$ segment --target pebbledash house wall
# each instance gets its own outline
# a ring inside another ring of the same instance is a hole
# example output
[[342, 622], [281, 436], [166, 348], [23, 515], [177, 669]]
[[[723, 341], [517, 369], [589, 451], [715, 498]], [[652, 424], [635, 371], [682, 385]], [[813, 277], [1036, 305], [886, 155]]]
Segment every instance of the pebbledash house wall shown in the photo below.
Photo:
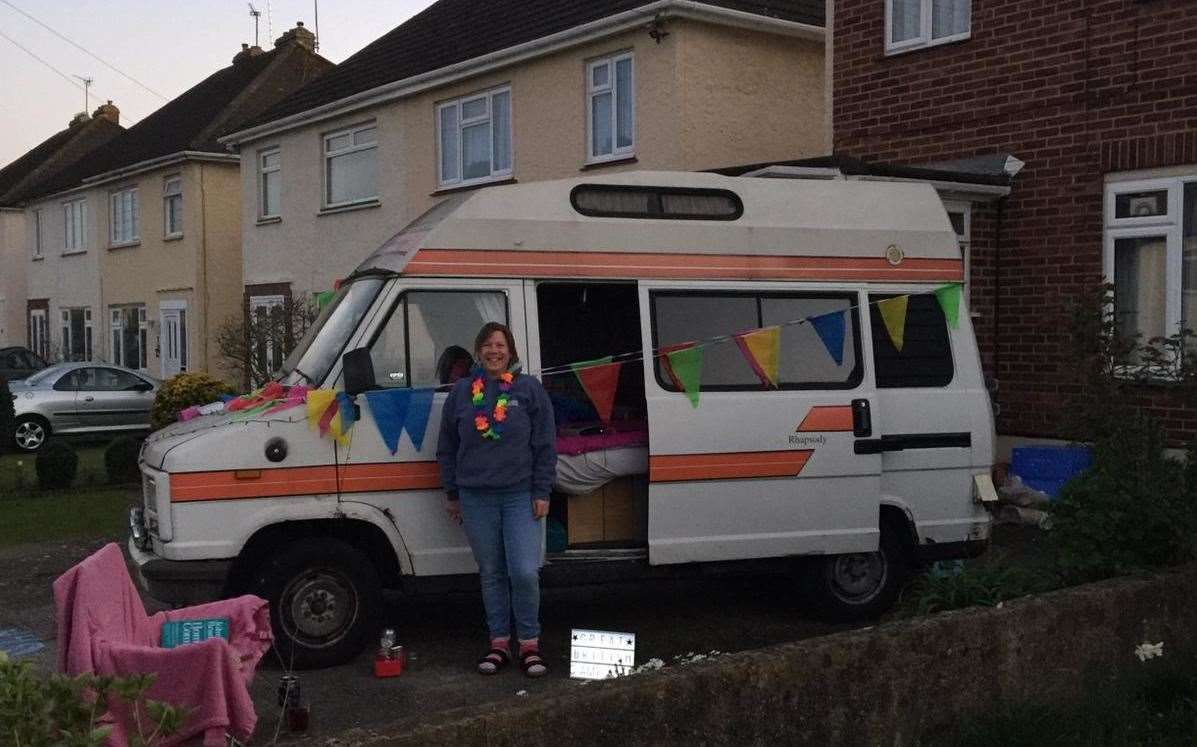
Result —
[[25, 242], [24, 236], [25, 220], [23, 213], [20, 209], [0, 207], [0, 347], [15, 345], [26, 345], [26, 288], [25, 273], [26, 258], [24, 254]]
[[[1095, 287], [1103, 277], [1103, 190], [1108, 175], [1181, 166], [1197, 174], [1197, 11], [1185, 0], [973, 0], [969, 39], [892, 55], [885, 54], [885, 3], [878, 0], [835, 0], [833, 12], [833, 130], [835, 151], [870, 161], [915, 164], [1006, 152], [1025, 162], [1007, 198], [988, 205], [974, 204], [972, 219], [972, 307], [986, 373], [997, 381], [998, 431], [1009, 436], [1058, 437], [1063, 403], [1071, 392], [1066, 315], [1079, 295]], [[1140, 390], [1143, 405], [1164, 423], [1173, 442], [1187, 442], [1197, 436], [1197, 412], [1186, 411], [1173, 391], [1161, 384]]]
[[[328, 289], [389, 237], [453, 190], [438, 191], [436, 103], [509, 84], [512, 94], [512, 178], [524, 182], [633, 169], [691, 170], [820, 154], [825, 148], [823, 43], [813, 41], [680, 19], [669, 22], [669, 35], [658, 44], [643, 30], [620, 34], [349, 114], [237, 144], [241, 157], [244, 282], [249, 295], [272, 295], [288, 288], [295, 297]], [[635, 159], [586, 167], [586, 63], [591, 59], [631, 51], [634, 56]], [[348, 211], [322, 211], [322, 135], [369, 121], [378, 126], [378, 202]], [[281, 217], [267, 221], [259, 220], [258, 153], [276, 146], [281, 154]]]

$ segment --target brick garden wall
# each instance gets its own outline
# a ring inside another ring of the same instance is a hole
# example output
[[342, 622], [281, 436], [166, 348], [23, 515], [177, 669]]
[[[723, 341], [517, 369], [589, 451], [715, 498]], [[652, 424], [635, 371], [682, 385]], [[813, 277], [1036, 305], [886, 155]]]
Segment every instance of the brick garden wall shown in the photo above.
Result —
[[[987, 373], [999, 380], [1000, 432], [1021, 435], [1056, 435], [1060, 404], [1069, 392], [1069, 368], [1063, 351], [1068, 336], [1060, 324], [1075, 297], [1098, 282], [1102, 272], [1102, 176], [1108, 172], [1197, 163], [1197, 7], [1184, 0], [973, 0], [971, 39], [887, 57], [884, 52], [884, 3], [877, 0], [836, 0], [834, 7], [834, 140], [837, 153], [903, 165], [1007, 151], [1026, 163], [1004, 205], [1000, 250], [995, 246], [996, 205], [976, 208], [973, 223], [973, 305]], [[1179, 441], [1197, 436], [1197, 412], [1178, 412], [1176, 399], [1165, 388], [1142, 392], [1145, 401], [1168, 421], [1172, 438]]]

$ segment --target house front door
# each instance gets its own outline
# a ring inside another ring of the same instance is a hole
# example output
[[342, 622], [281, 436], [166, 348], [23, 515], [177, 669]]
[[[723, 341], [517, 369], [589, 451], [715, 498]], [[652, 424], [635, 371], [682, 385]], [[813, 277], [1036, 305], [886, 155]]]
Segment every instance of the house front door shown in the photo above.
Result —
[[166, 379], [188, 370], [187, 338], [186, 331], [187, 312], [185, 305], [162, 306], [161, 310], [161, 338], [160, 342], [162, 379]]

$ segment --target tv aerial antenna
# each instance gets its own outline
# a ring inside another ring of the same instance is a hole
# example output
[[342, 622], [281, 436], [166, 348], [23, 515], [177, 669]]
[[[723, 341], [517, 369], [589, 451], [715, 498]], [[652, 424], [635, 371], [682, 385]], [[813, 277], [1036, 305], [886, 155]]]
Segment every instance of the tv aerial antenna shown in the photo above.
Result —
[[254, 45], [259, 47], [259, 19], [261, 15], [261, 11], [257, 10], [252, 3], [247, 3], [250, 16], [254, 18], [255, 34], [255, 40]]
[[89, 90], [94, 81], [93, 78], [76, 75], [72, 75], [83, 83], [85, 95], [85, 104], [84, 113], [90, 113]]

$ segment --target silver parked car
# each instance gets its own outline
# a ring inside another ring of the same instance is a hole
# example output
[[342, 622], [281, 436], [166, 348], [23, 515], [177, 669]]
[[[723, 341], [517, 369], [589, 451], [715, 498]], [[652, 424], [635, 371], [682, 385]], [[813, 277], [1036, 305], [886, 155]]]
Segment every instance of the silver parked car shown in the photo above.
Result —
[[150, 412], [158, 386], [158, 381], [142, 373], [114, 365], [90, 362], [75, 362], [54, 365], [41, 370], [25, 379], [11, 384], [16, 418], [12, 438], [18, 449], [31, 452], [39, 449], [51, 434], [66, 435], [150, 430]]

